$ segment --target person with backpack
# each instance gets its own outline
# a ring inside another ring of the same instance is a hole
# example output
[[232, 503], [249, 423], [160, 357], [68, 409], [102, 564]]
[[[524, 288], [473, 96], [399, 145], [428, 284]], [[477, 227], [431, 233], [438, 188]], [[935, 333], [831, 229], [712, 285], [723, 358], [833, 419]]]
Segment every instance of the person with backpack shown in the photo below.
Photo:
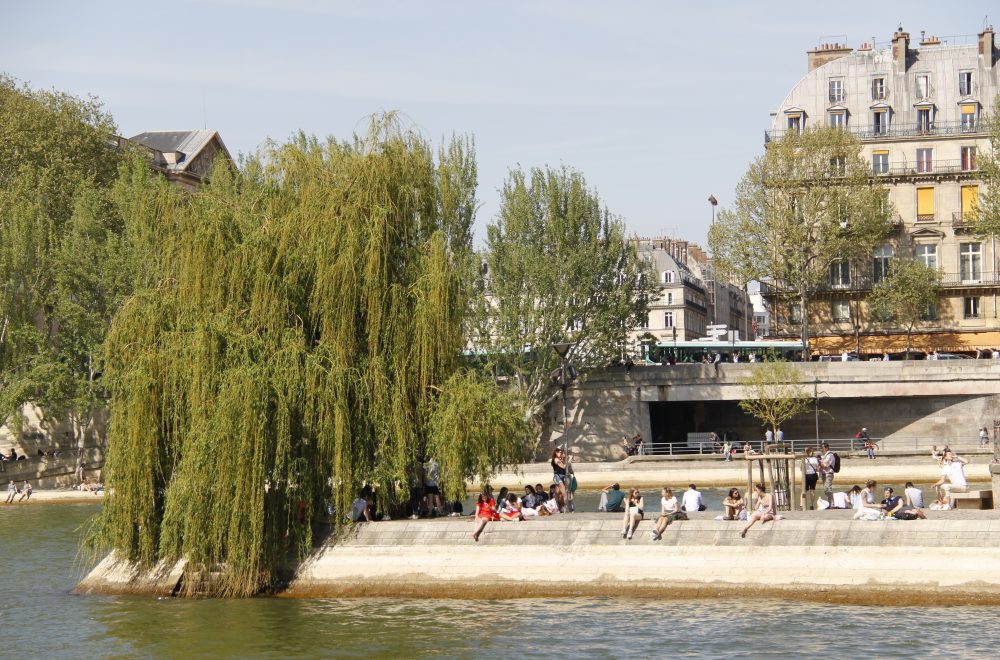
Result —
[[831, 451], [828, 443], [824, 441], [821, 445], [822, 452], [819, 463], [820, 473], [822, 477], [824, 485], [824, 493], [828, 502], [832, 503], [833, 499], [833, 482], [835, 473], [839, 472], [840, 466], [840, 460], [838, 455]]

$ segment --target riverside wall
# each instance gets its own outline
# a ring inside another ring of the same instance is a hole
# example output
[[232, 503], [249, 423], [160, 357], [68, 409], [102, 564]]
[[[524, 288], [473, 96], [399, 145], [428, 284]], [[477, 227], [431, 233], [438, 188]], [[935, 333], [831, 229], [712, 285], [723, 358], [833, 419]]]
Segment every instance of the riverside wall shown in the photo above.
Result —
[[[470, 538], [474, 523], [470, 517], [357, 524], [318, 547], [300, 566], [282, 595], [289, 597], [338, 597], [501, 598], [600, 595], [663, 597], [770, 596], [837, 602], [912, 604], [1000, 604], [1000, 516], [994, 511], [929, 512], [931, 519], [914, 521], [852, 521], [849, 511], [790, 512], [785, 519], [752, 528], [745, 539], [738, 534], [742, 523], [714, 520], [711, 514], [692, 514], [691, 520], [673, 523], [658, 543], [646, 535], [654, 522], [643, 520], [633, 540], [621, 539], [621, 514], [570, 514], [518, 523], [490, 523], [477, 543]], [[110, 556], [79, 585], [77, 592], [164, 595], [176, 594], [184, 577], [183, 562], [143, 572]]]

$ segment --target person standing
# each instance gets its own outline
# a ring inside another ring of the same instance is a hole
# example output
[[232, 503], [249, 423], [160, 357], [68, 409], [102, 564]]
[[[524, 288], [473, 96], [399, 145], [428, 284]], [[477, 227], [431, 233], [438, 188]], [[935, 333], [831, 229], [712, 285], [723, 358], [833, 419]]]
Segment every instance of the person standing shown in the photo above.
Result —
[[828, 443], [825, 441], [821, 443], [822, 451], [819, 462], [819, 472], [824, 484], [824, 494], [827, 501], [832, 504], [833, 496], [833, 483], [835, 471], [836, 455], [831, 451]]
[[986, 427], [982, 427], [979, 433], [980, 445], [981, 449], [989, 446], [989, 434]]
[[866, 427], [862, 427], [860, 431], [856, 435], [856, 439], [859, 440], [866, 452], [869, 459], [873, 460], [875, 459], [874, 452], [874, 444], [869, 435]]
[[725, 440], [723, 444], [724, 460], [727, 461], [732, 461], [732, 454], [733, 446], [732, 442], [727, 435]]
[[441, 502], [439, 483], [440, 466], [436, 459], [432, 457], [426, 462], [424, 469], [424, 490], [427, 502], [427, 510], [430, 517], [435, 517], [444, 514]]
[[814, 454], [812, 447], [807, 447], [805, 451], [804, 467], [805, 485], [803, 491], [803, 503], [805, 508], [812, 510], [816, 508], [816, 487], [818, 482], [819, 464], [819, 460]]
[[784, 443], [784, 433], [780, 426], [777, 429], [776, 436], [776, 440], [779, 445], [780, 445]]
[[765, 444], [769, 445], [773, 444], [774, 440], [774, 435], [773, 431], [768, 427], [765, 432]]

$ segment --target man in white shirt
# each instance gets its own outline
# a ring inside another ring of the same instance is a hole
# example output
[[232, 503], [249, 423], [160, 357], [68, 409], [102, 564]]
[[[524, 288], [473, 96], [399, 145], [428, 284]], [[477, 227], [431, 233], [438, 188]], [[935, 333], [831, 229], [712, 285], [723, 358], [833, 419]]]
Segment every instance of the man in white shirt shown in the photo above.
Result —
[[682, 510], [686, 512], [703, 511], [707, 508], [703, 501], [702, 495], [696, 488], [695, 484], [689, 484], [689, 489], [683, 494], [682, 501]]
[[940, 462], [942, 473], [941, 478], [931, 487], [940, 488], [943, 494], [943, 498], [948, 500], [953, 509], [955, 504], [951, 499], [951, 493], [963, 493], [968, 491], [968, 485], [963, 466], [970, 461], [962, 457], [956, 456], [949, 448], [944, 454]]
[[849, 495], [847, 492], [834, 492], [833, 501], [830, 508], [839, 509], [848, 509], [852, 508]]
[[923, 508], [923, 495], [921, 490], [915, 487], [912, 482], [906, 482], [904, 490], [907, 505], [919, 508]]

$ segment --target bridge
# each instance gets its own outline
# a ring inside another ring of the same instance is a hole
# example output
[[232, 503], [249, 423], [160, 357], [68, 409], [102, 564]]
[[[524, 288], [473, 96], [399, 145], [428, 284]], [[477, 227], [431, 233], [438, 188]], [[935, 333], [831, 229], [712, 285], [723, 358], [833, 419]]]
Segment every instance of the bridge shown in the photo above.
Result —
[[[883, 449], [929, 449], [933, 444], [968, 446], [977, 442], [979, 427], [987, 426], [992, 437], [1000, 416], [1000, 360], [970, 360], [791, 363], [800, 375], [804, 393], [816, 400], [813, 409], [790, 420], [784, 428], [786, 439], [852, 437], [863, 425], [872, 436], [883, 438]], [[619, 457], [620, 436], [642, 435], [645, 444], [679, 449], [688, 447], [690, 439], [712, 431], [729, 434], [740, 441], [762, 439], [763, 425], [740, 410], [736, 403], [746, 396], [742, 382], [757, 365], [748, 363], [721, 363], [717, 373], [714, 365], [686, 364], [597, 370], [586, 373], [567, 391], [568, 423], [564, 437], [561, 404], [552, 405], [544, 428], [540, 454], [566, 439], [582, 459], [611, 460]]]

